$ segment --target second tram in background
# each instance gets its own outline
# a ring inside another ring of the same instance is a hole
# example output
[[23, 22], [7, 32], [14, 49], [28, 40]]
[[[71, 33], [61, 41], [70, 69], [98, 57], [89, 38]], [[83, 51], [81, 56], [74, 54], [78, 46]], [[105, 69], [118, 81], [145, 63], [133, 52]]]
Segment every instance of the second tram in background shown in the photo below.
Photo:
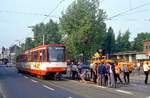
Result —
[[24, 72], [36, 75], [42, 78], [48, 77], [53, 78], [57, 75], [64, 74], [66, 74], [67, 68], [67, 64], [65, 60], [65, 46], [62, 44], [51, 44], [47, 45], [42, 45], [26, 51], [18, 56], [16, 62], [16, 67], [19, 72]]

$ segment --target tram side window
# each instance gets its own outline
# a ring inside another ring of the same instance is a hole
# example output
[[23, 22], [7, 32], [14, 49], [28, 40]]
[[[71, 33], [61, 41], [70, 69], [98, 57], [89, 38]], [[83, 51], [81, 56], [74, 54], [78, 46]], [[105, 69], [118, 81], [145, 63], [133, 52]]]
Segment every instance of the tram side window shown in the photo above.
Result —
[[45, 50], [41, 50], [40, 53], [40, 61], [46, 61], [46, 51]]
[[34, 60], [34, 52], [31, 52], [31, 62], [35, 61]]
[[32, 57], [31, 53], [28, 53], [28, 61], [31, 62], [32, 61]]
[[27, 62], [28, 58], [27, 60], [27, 55], [24, 55], [24, 59], [23, 62]]
[[38, 60], [38, 51], [35, 51], [34, 54], [34, 62], [37, 62]]

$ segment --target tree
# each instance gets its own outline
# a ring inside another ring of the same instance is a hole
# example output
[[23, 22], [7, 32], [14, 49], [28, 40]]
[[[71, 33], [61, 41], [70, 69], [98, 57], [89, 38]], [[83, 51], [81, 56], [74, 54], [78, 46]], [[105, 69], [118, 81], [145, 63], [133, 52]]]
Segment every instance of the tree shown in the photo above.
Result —
[[143, 41], [149, 39], [150, 39], [150, 33], [146, 32], [142, 32], [141, 34], [140, 32], [134, 40], [133, 50], [139, 51], [143, 51], [143, 46], [144, 48], [143, 43], [144, 45]]
[[42, 23], [38, 24], [34, 26], [33, 27], [32, 31], [34, 32], [35, 46], [43, 43], [43, 36], [45, 40], [45, 44], [55, 43], [59, 44], [57, 43], [60, 43], [61, 37], [61, 33], [60, 33], [58, 28], [58, 24], [54, 22], [54, 21], [50, 19], [51, 20], [47, 23], [46, 24]]
[[56, 44], [60, 43], [61, 37], [61, 33], [60, 33], [58, 28], [58, 24], [54, 22], [54, 21], [50, 19], [50, 21], [46, 24], [45, 25], [45, 38], [46, 36], [45, 42], [46, 44], [53, 43], [58, 43]]
[[34, 47], [34, 43], [32, 39], [33, 38], [28, 37], [27, 39], [26, 37], [25, 44], [25, 50], [28, 49], [33, 48]]
[[107, 31], [104, 43], [104, 48], [108, 54], [110, 54], [115, 51], [115, 35], [113, 30], [112, 27], [109, 27], [108, 32]]
[[69, 6], [65, 13], [64, 12], [61, 19], [60, 17], [60, 22], [61, 32], [63, 32], [63, 36], [68, 36], [64, 39], [64, 43], [65, 43], [70, 54], [70, 57], [75, 58], [79, 55], [82, 54], [86, 57], [90, 57], [98, 48], [102, 48], [102, 39], [104, 38], [104, 34], [106, 31], [106, 23], [105, 25], [104, 20], [106, 17], [105, 12], [97, 7], [99, 7], [98, 4], [99, 4], [98, 0], [76, 0]]
[[122, 44], [121, 42], [122, 38], [120, 30], [116, 40], [116, 46], [115, 44], [116, 49], [115, 47], [116, 52], [120, 52], [122, 49], [121, 50]]
[[39, 23], [41, 24], [36, 24], [36, 25], [32, 27], [32, 30], [34, 34], [34, 43], [36, 47], [38, 45], [43, 43], [41, 42], [43, 41], [42, 38], [44, 34], [45, 30], [45, 24], [43, 23]]
[[130, 35], [130, 31], [128, 30], [123, 34], [122, 35], [120, 31], [119, 33], [116, 41], [116, 52], [130, 51], [132, 48], [131, 49], [131, 44], [129, 40]]
[[121, 51], [130, 51], [131, 49], [131, 45], [129, 41], [130, 33], [130, 31], [128, 30], [123, 34], [121, 42], [122, 47]]

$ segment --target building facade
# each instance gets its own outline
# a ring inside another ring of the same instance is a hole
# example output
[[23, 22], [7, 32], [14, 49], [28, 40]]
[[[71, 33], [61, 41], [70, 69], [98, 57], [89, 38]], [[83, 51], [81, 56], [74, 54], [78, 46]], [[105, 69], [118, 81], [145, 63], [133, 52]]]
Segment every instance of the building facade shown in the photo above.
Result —
[[144, 45], [143, 49], [144, 50], [140, 52], [134, 51], [120, 52], [114, 53], [111, 55], [112, 59], [116, 59], [114, 60], [120, 59], [131, 62], [141, 61], [150, 60], [150, 40], [145, 40], [143, 43], [143, 47]]
[[144, 43], [144, 51], [145, 55], [146, 55], [150, 56], [150, 40], [145, 40]]

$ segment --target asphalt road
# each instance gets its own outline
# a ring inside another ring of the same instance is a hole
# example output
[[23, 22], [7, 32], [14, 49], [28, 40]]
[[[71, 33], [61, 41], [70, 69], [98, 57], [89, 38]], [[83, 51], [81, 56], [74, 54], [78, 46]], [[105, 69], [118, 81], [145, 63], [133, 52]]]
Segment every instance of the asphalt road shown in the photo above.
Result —
[[94, 84], [89, 84], [81, 83], [77, 81], [69, 80], [56, 81], [52, 80], [42, 80], [31, 76], [18, 73], [17, 72], [15, 68], [16, 67], [0, 67], [0, 91], [3, 95], [4, 98], [150, 98], [150, 85], [144, 85], [142, 79], [144, 78], [143, 76], [139, 77], [140, 76], [133, 76], [135, 77], [131, 80], [131, 84], [127, 85], [122, 85], [116, 88], [110, 88], [98, 86]]

